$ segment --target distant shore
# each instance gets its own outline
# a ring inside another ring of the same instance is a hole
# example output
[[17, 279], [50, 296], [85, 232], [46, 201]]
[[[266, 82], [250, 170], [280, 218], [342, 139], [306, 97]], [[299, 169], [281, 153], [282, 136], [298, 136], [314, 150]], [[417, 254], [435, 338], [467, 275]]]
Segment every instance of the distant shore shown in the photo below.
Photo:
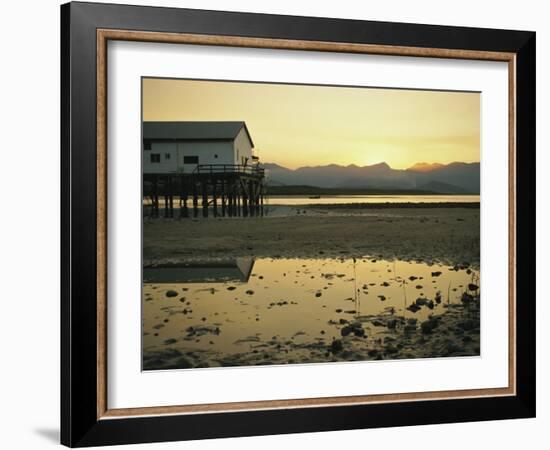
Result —
[[404, 202], [394, 203], [390, 202], [372, 203], [344, 203], [322, 204], [317, 204], [313, 203], [307, 207], [309, 208], [316, 209], [339, 209], [343, 210], [348, 209], [390, 209], [413, 208], [417, 209], [446, 208], [467, 208], [480, 209], [480, 202], [441, 202]]
[[295, 207], [270, 206], [272, 216], [251, 218], [170, 219], [144, 219], [143, 236], [143, 262], [146, 266], [208, 259], [212, 260], [239, 257], [279, 257], [302, 258], [355, 257], [373, 255], [389, 259], [393, 258], [447, 263], [453, 265], [465, 262], [479, 267], [480, 223], [479, 204], [385, 204], [314, 205]]
[[268, 195], [408, 195], [479, 195], [478, 192], [435, 191], [431, 190], [415, 189], [392, 189], [370, 188], [326, 188], [311, 186], [267, 186]]

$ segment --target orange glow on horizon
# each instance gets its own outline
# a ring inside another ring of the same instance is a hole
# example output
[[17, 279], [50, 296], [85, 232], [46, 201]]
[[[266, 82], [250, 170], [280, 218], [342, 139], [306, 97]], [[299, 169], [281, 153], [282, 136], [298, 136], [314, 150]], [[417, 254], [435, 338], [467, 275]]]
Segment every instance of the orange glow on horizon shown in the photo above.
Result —
[[298, 85], [161, 79], [143, 79], [143, 121], [245, 121], [254, 141], [260, 160], [291, 168], [332, 164], [362, 166], [385, 162], [395, 169], [406, 169], [420, 162], [446, 164], [456, 161], [467, 162], [478, 162], [480, 158], [480, 94], [472, 93]]

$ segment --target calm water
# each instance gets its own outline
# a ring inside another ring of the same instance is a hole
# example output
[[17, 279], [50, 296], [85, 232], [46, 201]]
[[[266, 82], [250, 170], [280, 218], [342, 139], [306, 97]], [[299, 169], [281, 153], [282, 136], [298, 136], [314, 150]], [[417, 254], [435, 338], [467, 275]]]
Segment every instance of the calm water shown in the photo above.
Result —
[[389, 195], [321, 195], [320, 198], [311, 198], [307, 196], [298, 196], [290, 195], [286, 196], [280, 195], [278, 196], [269, 196], [268, 200], [268, 204], [273, 205], [298, 205], [321, 204], [339, 204], [362, 203], [445, 203], [454, 202], [459, 203], [480, 202], [480, 195], [397, 195], [393, 196]]
[[[479, 283], [477, 271], [421, 263], [367, 259], [266, 259], [236, 262], [232, 270], [230, 262], [221, 268], [207, 266], [183, 268], [170, 275], [169, 282], [144, 284], [143, 323], [143, 347], [147, 368], [162, 368], [160, 354], [182, 354], [198, 366], [257, 364], [255, 359], [246, 360], [249, 356], [262, 352], [274, 362], [306, 362], [325, 353], [323, 348], [341, 336], [345, 322], [360, 321], [366, 324], [365, 344], [388, 333], [386, 326], [377, 326], [373, 318], [392, 315], [418, 319], [419, 323], [432, 315], [443, 314], [447, 303], [458, 303], [469, 283]], [[420, 297], [437, 301], [414, 312], [406, 308]]]

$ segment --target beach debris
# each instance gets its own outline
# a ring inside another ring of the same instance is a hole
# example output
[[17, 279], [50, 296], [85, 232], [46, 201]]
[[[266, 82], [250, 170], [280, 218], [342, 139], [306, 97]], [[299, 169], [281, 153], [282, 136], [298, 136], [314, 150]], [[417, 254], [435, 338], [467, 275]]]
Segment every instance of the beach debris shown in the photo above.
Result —
[[232, 291], [236, 289], [236, 287], [234, 286], [228, 286], [227, 289], [228, 291]]
[[167, 291], [166, 291], [165, 295], [170, 298], [178, 296], [178, 293], [174, 290], [169, 290]]
[[433, 277], [437, 277], [441, 275], [443, 273], [440, 271], [433, 271], [435, 272], [431, 272], [431, 276]]
[[417, 289], [421, 289], [424, 287], [421, 285], [416, 285], [415, 288]]
[[410, 281], [414, 281], [418, 279], [419, 278], [415, 276], [411, 276], [408, 278]]
[[386, 299], [387, 298], [383, 295], [378, 295], [378, 297], [380, 300], [381, 301], [385, 301]]
[[322, 295], [322, 293], [320, 292], [316, 292], [315, 295], [315, 297], [321, 297]]
[[385, 282], [381, 283], [381, 286], [386, 287], [390, 286], [390, 285], [387, 281], [383, 281]]
[[247, 290], [246, 293], [248, 295], [253, 295], [254, 293], [254, 291], [252, 290]]
[[334, 311], [337, 313], [342, 313], [343, 310], [340, 308], [339, 308]]

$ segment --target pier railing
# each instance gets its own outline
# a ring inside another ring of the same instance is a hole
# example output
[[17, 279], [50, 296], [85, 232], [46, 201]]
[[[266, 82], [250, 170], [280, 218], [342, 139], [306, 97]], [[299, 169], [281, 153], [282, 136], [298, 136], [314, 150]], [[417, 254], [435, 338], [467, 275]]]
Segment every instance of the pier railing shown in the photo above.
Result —
[[259, 178], [263, 178], [265, 174], [265, 169], [255, 166], [223, 164], [210, 164], [208, 165], [197, 165], [193, 172], [193, 174], [201, 175], [206, 174], [236, 174], [249, 175], [254, 176]]

